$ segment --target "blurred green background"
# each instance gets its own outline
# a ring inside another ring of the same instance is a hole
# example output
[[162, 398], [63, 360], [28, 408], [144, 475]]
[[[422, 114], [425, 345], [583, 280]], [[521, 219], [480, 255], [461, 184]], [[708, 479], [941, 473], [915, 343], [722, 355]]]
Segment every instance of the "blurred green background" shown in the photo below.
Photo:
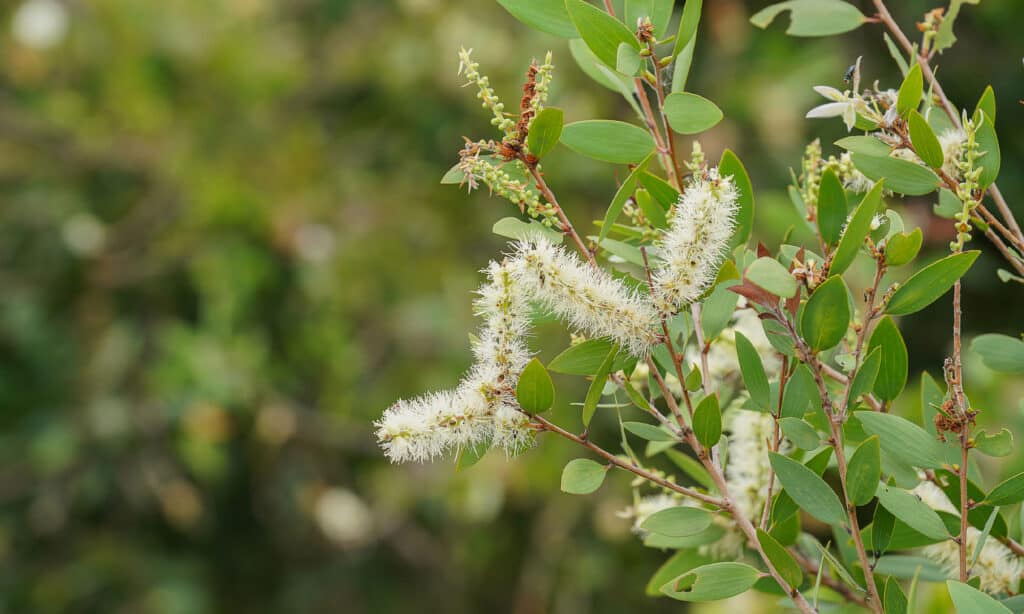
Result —
[[[376, 447], [370, 422], [395, 399], [453, 385], [470, 362], [471, 296], [481, 269], [504, 245], [489, 227], [512, 211], [510, 204], [437, 183], [456, 159], [463, 137], [491, 137], [487, 116], [456, 74], [458, 46], [470, 47], [501, 95], [513, 102], [528, 60], [553, 49], [557, 69], [551, 104], [565, 108], [568, 120], [631, 117], [624, 100], [588, 81], [571, 60], [565, 41], [529, 31], [493, 3], [479, 0], [88, 0], [9, 0], [0, 4], [0, 570], [0, 612], [204, 613], [209, 612], [660, 612], [685, 606], [643, 596], [645, 581], [667, 555], [643, 548], [614, 513], [630, 502], [629, 479], [620, 474], [593, 497], [558, 494], [560, 466], [579, 452], [551, 439], [512, 462], [494, 452], [470, 470], [457, 472], [449, 461], [423, 466], [389, 466]], [[719, 103], [727, 119], [701, 139], [712, 160], [728, 145], [744, 159], [758, 193], [756, 236], [772, 245], [795, 220], [783, 190], [807, 140], [820, 135], [826, 144], [842, 135], [841, 124], [801, 119], [818, 98], [811, 85], [840, 85], [846, 67], [863, 54], [865, 78], [895, 86], [899, 73], [885, 52], [877, 24], [829, 41], [786, 38], [780, 26], [758, 31], [746, 19], [769, 2], [707, 1], [689, 88]], [[986, 84], [995, 85], [1003, 153], [1002, 190], [1015, 205], [1024, 199], [1021, 82], [1020, 2], [988, 0], [965, 8], [956, 28], [961, 43], [939, 60], [939, 73], [952, 99], [972, 106]], [[615, 169], [559, 149], [544, 164], [548, 179], [579, 228], [601, 214], [615, 189]], [[987, 254], [967, 277], [967, 331], [1020, 333], [1021, 287], [997, 281], [998, 258]], [[969, 394], [986, 411], [981, 423], [1004, 423], [1021, 433], [1020, 384], [995, 376], [968, 356]], [[948, 300], [903, 323], [914, 369], [938, 370], [949, 338]], [[951, 237], [948, 222], [930, 216], [931, 201], [917, 198], [903, 208], [904, 217], [923, 227], [935, 255]], [[575, 429], [584, 382], [561, 378], [555, 420]], [[545, 360], [567, 344], [568, 334], [554, 326], [540, 329], [533, 342]], [[891, 6], [906, 30], [935, 2], [901, 1]], [[989, 467], [992, 481], [1021, 462]], [[910, 390], [902, 410], [916, 411]]]

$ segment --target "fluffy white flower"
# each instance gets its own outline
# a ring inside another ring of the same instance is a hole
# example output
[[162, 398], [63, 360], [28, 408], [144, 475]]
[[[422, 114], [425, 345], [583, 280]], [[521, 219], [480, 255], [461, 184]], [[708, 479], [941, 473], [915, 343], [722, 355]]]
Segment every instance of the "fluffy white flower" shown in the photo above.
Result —
[[653, 277], [654, 293], [652, 297], [656, 307], [663, 316], [670, 316], [697, 299], [714, 280], [722, 255], [726, 250], [735, 225], [738, 191], [731, 177], [720, 177], [714, 168], [706, 178], [698, 178], [689, 184], [679, 199], [669, 228], [659, 241], [658, 246], [662, 259], [655, 269]]
[[523, 291], [542, 303], [574, 328], [594, 337], [611, 337], [624, 349], [636, 356], [646, 356], [658, 338], [655, 331], [656, 315], [648, 302], [603, 270], [585, 264], [578, 257], [547, 241], [539, 239], [519, 242], [516, 246], [513, 261], [513, 274]]
[[[979, 577], [981, 590], [993, 594], [1003, 594], [1015, 592], [1018, 587], [1024, 568], [1019, 557], [995, 539], [990, 537], [985, 541], [971, 574]], [[954, 541], [949, 539], [924, 547], [921, 551], [924, 556], [940, 564], [951, 577], [956, 577], [959, 572], [959, 547]], [[923, 481], [912, 491], [926, 504], [933, 509], [958, 515], [958, 511], [940, 488], [931, 482]], [[982, 532], [973, 527], [968, 527], [967, 540], [968, 555], [972, 556]]]
[[375, 424], [377, 437], [388, 458], [394, 462], [430, 460], [453, 449], [489, 442], [512, 453], [526, 447], [532, 439], [527, 417], [516, 409], [513, 396], [516, 382], [530, 355], [524, 339], [528, 326], [528, 300], [521, 292], [511, 273], [511, 263], [491, 263], [488, 269], [489, 282], [480, 291], [475, 304], [478, 314], [486, 318], [474, 350], [476, 362], [456, 390], [430, 394], [411, 400], [399, 400]]

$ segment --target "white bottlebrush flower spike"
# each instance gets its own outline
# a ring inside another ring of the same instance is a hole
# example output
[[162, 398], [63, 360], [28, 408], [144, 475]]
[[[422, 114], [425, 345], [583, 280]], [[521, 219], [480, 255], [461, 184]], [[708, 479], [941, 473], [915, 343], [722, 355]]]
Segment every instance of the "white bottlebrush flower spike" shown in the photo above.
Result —
[[454, 449], [488, 442], [511, 453], [517, 452], [531, 441], [527, 417], [516, 409], [513, 394], [518, 377], [530, 356], [524, 341], [528, 326], [528, 300], [518, 287], [511, 273], [512, 264], [507, 261], [499, 264], [492, 262], [488, 269], [489, 282], [481, 288], [475, 305], [477, 312], [486, 319], [474, 348], [476, 362], [456, 390], [431, 394], [411, 400], [399, 400], [376, 422], [378, 439], [387, 456], [394, 462], [430, 460]]
[[944, 159], [942, 168], [945, 173], [955, 180], [960, 180], [962, 177], [962, 172], [958, 162], [963, 155], [964, 146], [966, 141], [966, 135], [962, 129], [951, 128], [942, 132], [938, 137], [939, 142], [943, 153]]
[[[980, 579], [980, 589], [991, 594], [1012, 594], [1016, 592], [1024, 569], [1020, 558], [995, 538], [989, 537], [984, 544], [970, 573]], [[957, 577], [959, 570], [959, 547], [953, 540], [949, 539], [924, 547], [921, 551], [924, 556], [940, 564], [951, 577]], [[926, 504], [933, 509], [957, 515], [958, 511], [941, 489], [932, 482], [924, 481], [914, 488], [913, 492]], [[967, 542], [967, 554], [972, 557], [983, 532], [976, 528], [968, 527]]]
[[731, 177], [720, 177], [716, 168], [712, 170], [704, 177], [698, 177], [688, 185], [677, 203], [668, 231], [662, 236], [657, 245], [663, 258], [655, 268], [653, 279], [653, 300], [661, 315], [667, 317], [676, 313], [683, 307], [695, 301], [714, 280], [719, 265], [735, 226], [738, 192]]
[[576, 329], [594, 337], [610, 337], [625, 350], [636, 356], [646, 356], [658, 338], [655, 330], [656, 316], [648, 301], [603, 270], [587, 265], [576, 256], [545, 240], [538, 239], [517, 243], [514, 257], [514, 274], [522, 289]]

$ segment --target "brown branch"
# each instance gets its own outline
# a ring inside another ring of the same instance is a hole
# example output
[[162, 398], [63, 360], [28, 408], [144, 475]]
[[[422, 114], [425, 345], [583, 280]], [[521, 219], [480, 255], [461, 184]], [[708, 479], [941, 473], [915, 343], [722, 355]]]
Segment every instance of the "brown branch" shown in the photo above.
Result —
[[586, 246], [572, 224], [559, 204], [554, 194], [549, 187], [535, 164], [531, 164], [521, 157], [521, 159], [530, 172], [543, 196], [554, 209], [563, 227], [563, 232], [570, 235], [580, 251], [593, 266], [597, 266], [592, 252]]

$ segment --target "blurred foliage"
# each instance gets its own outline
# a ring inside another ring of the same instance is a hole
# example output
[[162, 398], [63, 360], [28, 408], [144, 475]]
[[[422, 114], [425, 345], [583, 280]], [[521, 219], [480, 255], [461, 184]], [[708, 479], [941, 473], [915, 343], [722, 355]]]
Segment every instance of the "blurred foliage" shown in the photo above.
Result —
[[[628, 478], [620, 475], [592, 498], [557, 495], [559, 468], [577, 452], [564, 443], [547, 442], [512, 464], [495, 455], [458, 474], [450, 464], [389, 468], [373, 442], [370, 422], [396, 397], [451, 385], [470, 360], [466, 332], [474, 326], [468, 298], [482, 267], [504, 244], [488, 231], [508, 205], [437, 183], [466, 137], [489, 136], [487, 118], [456, 75], [455, 50], [465, 44], [509, 100], [530, 57], [555, 51], [554, 104], [566, 109], [567, 120], [630, 116], [627, 104], [589, 82], [573, 64], [563, 41], [529, 32], [492, 3], [475, 0], [176, 0], [25, 0], [0, 6], [0, 511], [0, 612], [573, 612], [678, 611], [678, 604], [646, 598], [641, 588], [665, 555], [642, 548], [613, 512], [628, 503]], [[794, 220], [783, 189], [807, 139], [840, 137], [836, 125], [802, 120], [817, 83], [837, 85], [856, 56], [865, 55], [865, 75], [894, 84], [898, 73], [871, 25], [839, 39], [805, 41], [751, 28], [746, 18], [768, 2], [714, 1], [706, 9], [690, 86], [721, 104], [727, 119], [701, 141], [712, 160], [728, 145], [742, 156], [758, 191], [757, 237], [776, 240]], [[1009, 1], [966, 7], [956, 27], [961, 42], [942, 58], [940, 75], [952, 99], [972, 104], [988, 82], [996, 87], [1005, 171], [999, 181], [1012, 204], [1024, 197], [1021, 132], [1019, 7]], [[546, 162], [550, 182], [579, 226], [598, 216], [616, 188], [607, 167], [558, 149]], [[1019, 333], [1022, 289], [996, 280], [997, 258], [989, 254], [968, 278], [965, 306], [968, 331]], [[946, 352], [948, 306], [942, 301], [904, 325], [913, 368], [937, 371]], [[968, 389], [976, 403], [1021, 433], [1020, 385], [997, 378], [972, 358]], [[910, 201], [905, 216], [925, 227], [927, 244], [940, 252], [949, 240], [949, 225], [929, 215], [931, 203]], [[560, 381], [555, 420], [574, 426], [581, 382]], [[548, 359], [569, 341], [557, 328], [541, 328], [535, 346]], [[906, 27], [934, 3], [910, 1], [893, 8]]]

